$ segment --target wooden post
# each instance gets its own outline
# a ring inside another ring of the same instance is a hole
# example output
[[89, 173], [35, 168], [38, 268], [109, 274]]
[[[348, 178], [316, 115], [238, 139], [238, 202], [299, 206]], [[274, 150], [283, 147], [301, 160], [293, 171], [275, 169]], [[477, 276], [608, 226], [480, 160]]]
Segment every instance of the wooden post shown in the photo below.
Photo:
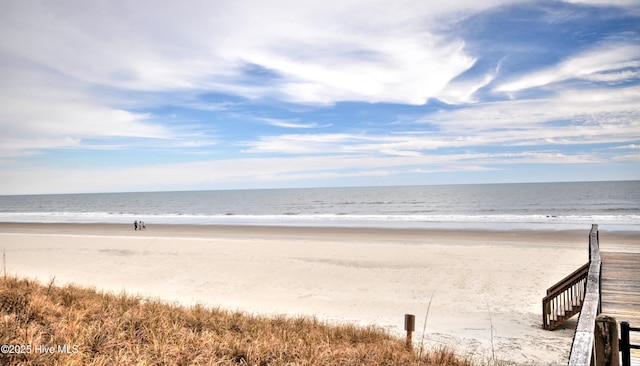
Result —
[[618, 330], [616, 318], [604, 315], [599, 315], [595, 321], [594, 341], [595, 353], [595, 366], [619, 366], [619, 359]]
[[406, 346], [408, 350], [412, 350], [412, 334], [415, 329], [415, 315], [411, 314], [405, 314], [404, 325], [405, 330], [407, 331]]

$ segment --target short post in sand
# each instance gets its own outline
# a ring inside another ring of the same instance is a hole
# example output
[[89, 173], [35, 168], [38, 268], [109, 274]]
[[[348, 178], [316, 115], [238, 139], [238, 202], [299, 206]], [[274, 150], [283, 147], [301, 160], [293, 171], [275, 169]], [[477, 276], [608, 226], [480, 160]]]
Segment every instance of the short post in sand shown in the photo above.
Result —
[[411, 314], [405, 314], [404, 324], [404, 328], [407, 332], [406, 343], [406, 348], [409, 350], [413, 349], [412, 348], [412, 334], [415, 329], [415, 315]]

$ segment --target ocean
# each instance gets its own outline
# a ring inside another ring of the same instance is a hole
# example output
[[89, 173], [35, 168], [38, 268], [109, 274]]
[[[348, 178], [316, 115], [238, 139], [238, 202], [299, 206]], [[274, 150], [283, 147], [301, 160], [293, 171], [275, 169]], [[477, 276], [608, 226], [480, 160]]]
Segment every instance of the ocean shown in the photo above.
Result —
[[588, 229], [592, 223], [600, 224], [601, 229], [640, 231], [640, 181], [500, 184], [326, 188], [194, 191], [6, 196], [0, 196], [0, 222], [45, 223], [131, 223], [135, 220], [144, 220], [148, 227], [154, 224], [196, 224], [368, 227], [403, 228], [484, 228], [496, 230], [525, 229]]

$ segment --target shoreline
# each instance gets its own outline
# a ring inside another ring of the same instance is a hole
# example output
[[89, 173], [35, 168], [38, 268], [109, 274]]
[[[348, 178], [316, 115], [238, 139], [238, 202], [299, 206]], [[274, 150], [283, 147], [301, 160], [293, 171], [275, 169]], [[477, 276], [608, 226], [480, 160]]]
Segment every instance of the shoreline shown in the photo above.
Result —
[[[330, 220], [299, 220], [289, 219], [297, 216], [293, 215], [283, 219], [263, 218], [243, 219], [235, 221], [221, 220], [168, 220], [151, 217], [147, 218], [147, 224], [158, 226], [218, 227], [276, 227], [369, 229], [418, 230], [442, 230], [519, 231], [579, 231], [586, 227], [590, 227], [592, 223], [598, 223], [602, 226], [607, 227], [607, 231], [640, 233], [640, 225], [624, 221], [613, 221], [609, 218], [597, 218], [582, 222], [543, 222], [536, 220], [501, 220], [497, 218], [488, 221], [481, 218], [457, 221], [425, 220], [397, 220], [393, 218], [371, 220], [367, 219], [355, 220], [340, 216]], [[25, 220], [6, 217], [0, 217], [0, 223], [9, 224], [29, 224], [40, 225], [44, 224], [57, 225], [101, 225], [108, 226], [113, 225], [132, 226], [137, 217], [132, 216], [127, 219], [85, 220], [51, 220], [43, 218], [32, 220]]]
[[[293, 239], [297, 240], [308, 237], [333, 239], [340, 238], [345, 240], [402, 241], [409, 243], [438, 240], [442, 239], [446, 241], [466, 240], [468, 246], [488, 241], [475, 239], [490, 237], [492, 244], [508, 244], [517, 241], [537, 242], [540, 246], [561, 245], [567, 241], [583, 242], [587, 249], [589, 226], [584, 229], [513, 229], [501, 230], [489, 228], [481, 229], [464, 227], [456, 229], [446, 228], [413, 228], [314, 226], [257, 225], [185, 224], [147, 224], [147, 229], [134, 232], [132, 224], [103, 223], [36, 223], [0, 222], [0, 233], [55, 235], [69, 235], [121, 237], [196, 239], [229, 238], [249, 238], [262, 239], [266, 236], [272, 238]], [[600, 233], [604, 250], [617, 251], [620, 246], [627, 251], [640, 252], [640, 232], [636, 231], [606, 230], [606, 226], [600, 226]]]
[[[424, 340], [429, 347], [450, 346], [461, 354], [490, 355], [492, 345], [496, 347], [498, 357], [520, 363], [547, 364], [562, 363], [571, 343], [575, 320], [552, 333], [541, 328], [540, 302], [547, 288], [587, 261], [588, 230], [549, 231], [521, 230], [514, 231], [250, 226], [148, 225], [146, 231], [134, 231], [132, 225], [74, 224], [18, 224], [0, 223], [0, 231], [9, 274], [38, 279], [45, 284], [55, 277], [56, 283], [72, 283], [117, 293], [121, 291], [187, 305], [199, 304], [256, 314], [316, 317], [330, 322], [380, 326], [401, 337], [403, 313], [416, 314], [416, 342], [421, 340], [426, 310], [432, 298]], [[638, 246], [639, 233], [601, 231], [602, 246]]]
[[[584, 229], [543, 227], [535, 228], [507, 228], [499, 229], [491, 227], [484, 228], [470, 227], [463, 225], [459, 227], [427, 227], [423, 228], [409, 227], [391, 227], [323, 225], [297, 225], [223, 224], [151, 224], [147, 223], [148, 229], [138, 231], [142, 233], [155, 233], [163, 235], [180, 234], [193, 237], [215, 232], [226, 233], [241, 231], [270, 233], [284, 231], [315, 233], [332, 233], [357, 234], [362, 232], [385, 233], [396, 233], [412, 235], [435, 233], [442, 235], [452, 235], [480, 233], [489, 233], [508, 236], [512, 233], [535, 233], [545, 236], [551, 235], [588, 236], [583, 233], [588, 232], [590, 225], [584, 225]], [[39, 222], [0, 222], [0, 232], [26, 232], [30, 233], [34, 231], [45, 232], [63, 232], [85, 234], [106, 235], [119, 233], [136, 234], [133, 228], [133, 224], [113, 223], [61, 223]], [[630, 237], [640, 237], [640, 231], [630, 230], [607, 230], [606, 225], [600, 225], [600, 231], [605, 232], [626, 241]]]

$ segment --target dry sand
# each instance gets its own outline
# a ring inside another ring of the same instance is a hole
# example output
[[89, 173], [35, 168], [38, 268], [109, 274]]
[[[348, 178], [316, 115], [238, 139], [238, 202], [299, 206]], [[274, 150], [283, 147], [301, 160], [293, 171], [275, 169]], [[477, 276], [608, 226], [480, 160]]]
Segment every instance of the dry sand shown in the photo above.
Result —
[[[445, 345], [481, 360], [495, 357], [525, 364], [565, 364], [575, 325], [575, 319], [553, 332], [541, 330], [541, 302], [546, 289], [588, 261], [588, 227], [583, 231], [533, 231], [421, 230], [224, 226], [149, 226], [146, 231], [133, 231], [132, 225], [0, 224], [0, 249], [6, 250], [7, 273], [38, 279], [45, 284], [55, 277], [56, 284], [74, 283], [114, 292], [122, 291], [189, 304], [199, 303], [211, 306], [262, 314], [310, 315], [333, 322], [349, 322], [366, 325], [376, 325], [402, 336], [404, 313], [416, 314], [415, 342], [430, 348]], [[639, 233], [601, 232], [601, 244], [624, 245], [638, 241]], [[431, 305], [423, 338], [422, 329], [430, 300]]]

